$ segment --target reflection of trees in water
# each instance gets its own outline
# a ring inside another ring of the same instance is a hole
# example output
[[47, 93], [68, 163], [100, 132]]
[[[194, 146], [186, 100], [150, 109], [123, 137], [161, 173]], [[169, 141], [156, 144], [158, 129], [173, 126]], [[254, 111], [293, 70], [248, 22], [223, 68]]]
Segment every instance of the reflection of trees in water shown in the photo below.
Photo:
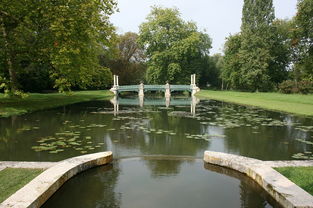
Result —
[[112, 164], [114, 165], [110, 164], [86, 171], [71, 179], [67, 182], [44, 204], [43, 208], [52, 208], [59, 207], [57, 208], [77, 207], [92, 208], [96, 207], [107, 208], [116, 208], [120, 207], [121, 196], [115, 192], [115, 189], [120, 171], [117, 162], [115, 162]]
[[142, 157], [145, 161], [146, 165], [150, 169], [152, 178], [156, 178], [165, 176], [169, 176], [178, 175], [180, 172], [181, 164], [187, 162], [191, 163], [195, 162], [194, 158], [190, 157], [176, 156], [165, 155], [163, 156], [152, 156]]
[[286, 131], [286, 127], [261, 127], [257, 130], [261, 133], [255, 134], [251, 128], [241, 127], [242, 128], [230, 129], [225, 130], [225, 134], [227, 137], [225, 140], [225, 144], [230, 152], [234, 152], [244, 156], [246, 156], [264, 160], [273, 160], [290, 159], [292, 155], [298, 152], [302, 152], [306, 145], [295, 140], [299, 132], [296, 130], [290, 131]]
[[229, 176], [233, 178], [237, 178], [240, 182], [240, 187], [239, 185], [240, 191], [241, 207], [245, 208], [246, 207], [268, 207], [269, 204], [274, 207], [281, 207], [270, 195], [266, 193], [262, 187], [260, 186], [254, 181], [245, 175], [237, 171], [230, 169], [206, 163], [204, 163], [204, 168], [210, 171]]
[[[212, 120], [222, 123], [226, 126], [225, 133], [226, 137], [224, 141], [225, 146], [228, 151], [241, 155], [266, 160], [272, 160], [291, 159], [291, 156], [296, 153], [306, 151], [312, 151], [311, 147], [308, 148], [306, 145], [295, 140], [297, 138], [307, 139], [311, 140], [310, 133], [297, 130], [295, 125], [275, 126], [275, 122], [280, 122], [288, 124], [295, 123], [303, 125], [312, 125], [313, 120], [308, 118], [292, 116], [277, 112], [273, 112], [255, 108], [223, 103], [215, 103], [215, 107], [212, 105], [213, 111], [216, 113], [211, 116]], [[232, 123], [241, 125], [240, 127], [232, 128], [227, 128], [228, 125], [232, 126]], [[266, 124], [273, 122], [273, 125], [267, 126]], [[205, 111], [204, 113], [201, 115], [205, 115]]]
[[146, 160], [146, 164], [149, 168], [151, 172], [151, 176], [154, 178], [165, 176], [170, 176], [179, 174], [180, 170], [180, 165], [181, 165], [183, 161], [175, 160]]
[[[37, 112], [19, 116], [15, 116], [8, 118], [0, 118], [0, 160], [19, 160], [34, 161], [38, 160], [45, 161], [55, 161], [62, 160], [69, 157], [80, 155], [81, 153], [72, 149], [68, 149], [62, 153], [56, 154], [51, 154], [47, 152], [36, 152], [30, 148], [38, 144], [36, 141], [43, 137], [51, 136], [55, 137], [55, 132], [76, 131], [80, 131], [83, 136], [91, 136], [96, 139], [94, 141], [102, 142], [104, 133], [107, 131], [103, 128], [93, 128], [92, 131], [86, 132], [86, 126], [90, 124], [105, 124], [111, 126], [113, 115], [107, 115], [104, 117], [103, 115], [91, 114], [92, 109], [87, 107], [93, 106], [94, 108], [103, 107], [110, 103], [104, 102], [93, 102], [92, 104], [88, 103], [79, 104], [48, 110]], [[71, 128], [69, 127], [74, 125], [79, 125], [83, 128]], [[65, 121], [71, 121], [65, 124], [64, 124]]]
[[[158, 154], [173, 155], [183, 155], [196, 156], [200, 150], [203, 155], [203, 151], [207, 149], [208, 145], [208, 141], [202, 140], [191, 139], [187, 139], [185, 133], [196, 134], [201, 134], [201, 129], [198, 121], [190, 121], [190, 118], [170, 117], [167, 115], [168, 111], [160, 111], [162, 112], [144, 114], [144, 117], [149, 117], [149, 119], [143, 119], [138, 121], [144, 123], [144, 127], [148, 129], [155, 129], [156, 131], [160, 130], [164, 132], [162, 134], [158, 134], [155, 132], [150, 133], [146, 133], [141, 129], [135, 129], [110, 133], [110, 138], [114, 139], [118, 138], [118, 143], [114, 143], [114, 145], [122, 147], [126, 149], [136, 148], [144, 155]], [[170, 131], [175, 133], [175, 135], [170, 135], [170, 133], [165, 131]], [[129, 122], [135, 123], [139, 120], [133, 120]]]

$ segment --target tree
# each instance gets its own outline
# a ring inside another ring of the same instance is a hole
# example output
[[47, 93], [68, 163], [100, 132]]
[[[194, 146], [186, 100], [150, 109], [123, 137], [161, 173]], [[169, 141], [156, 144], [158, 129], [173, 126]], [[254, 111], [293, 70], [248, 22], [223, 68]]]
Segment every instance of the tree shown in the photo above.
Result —
[[294, 48], [295, 66], [295, 72], [300, 75], [296, 75], [296, 79], [308, 79], [313, 81], [313, 23], [313, 0], [299, 0], [297, 8], [299, 9], [295, 18], [295, 26], [293, 44]]
[[241, 47], [242, 38], [240, 34], [236, 34], [228, 37], [225, 44], [224, 49], [225, 56], [224, 57], [224, 63], [223, 68], [221, 73], [221, 77], [223, 84], [223, 88], [227, 89], [231, 88], [233, 89], [240, 88], [240, 84], [241, 74], [240, 70], [241, 68], [241, 64], [239, 55], [239, 51]]
[[241, 70], [241, 77], [240, 81], [241, 89], [246, 90], [254, 91], [259, 90], [265, 91], [270, 89], [272, 84], [268, 73], [269, 67], [271, 60], [271, 55], [269, 43], [270, 40], [269, 35], [271, 34], [272, 30], [271, 24], [275, 18], [274, 14], [274, 10], [272, 0], [244, 0], [243, 13], [241, 31], [242, 39], [240, 51], [239, 51]]
[[140, 81], [143, 81], [146, 69], [145, 62], [145, 54], [144, 52], [137, 42], [138, 38], [138, 34], [131, 32], [127, 32], [126, 34], [120, 35], [116, 38], [115, 42], [112, 46], [106, 53], [101, 56], [101, 63], [105, 66], [110, 68], [114, 74], [118, 75], [120, 83], [127, 84], [139, 84]]
[[221, 84], [220, 74], [223, 67], [223, 56], [220, 54], [215, 54], [212, 56], [207, 56], [203, 58], [202, 57], [201, 64], [200, 77], [198, 83], [199, 81], [198, 85], [201, 87], [208, 87], [208, 86], [212, 88], [220, 88]]
[[274, 21], [274, 10], [272, 0], [245, 0], [244, 3], [241, 31], [239, 34], [229, 37], [225, 45], [225, 51], [224, 68], [221, 76], [227, 87], [248, 91], [270, 91], [277, 87], [279, 83], [288, 78], [288, 74], [287, 70], [290, 62], [290, 53], [289, 38], [286, 34], [285, 26], [289, 23], [280, 20]]
[[207, 34], [198, 31], [196, 24], [192, 22], [185, 22], [180, 16], [178, 9], [173, 9], [157, 7], [153, 7], [147, 18], [147, 21], [140, 25], [139, 42], [144, 49], [145, 49], [148, 61], [146, 78], [149, 83], [164, 83], [169, 80], [172, 83], [183, 83], [185, 84], [189, 82], [189, 75], [195, 73], [200, 74], [201, 66], [201, 60], [209, 54], [209, 50], [211, 47], [211, 40]]
[[95, 78], [101, 75], [101, 73], [108, 74], [110, 69], [101, 68], [99, 64], [98, 57], [103, 48], [107, 47], [114, 32], [114, 27], [110, 24], [109, 17], [115, 10], [116, 2], [112, 0], [97, 1], [79, 0], [52, 1], [46, 0], [40, 1], [30, 0], [20, 1], [16, 0], [12, 1], [5, 0], [0, 2], [0, 20], [2, 33], [0, 35], [0, 43], [5, 49], [5, 53], [0, 53], [1, 69], [0, 76], [9, 83], [9, 90], [13, 91], [18, 88], [23, 88], [20, 83], [25, 83], [27, 76], [35, 74], [45, 74], [44, 79], [53, 81], [54, 87], [61, 91], [69, 90], [73, 87], [85, 88], [93, 86]]

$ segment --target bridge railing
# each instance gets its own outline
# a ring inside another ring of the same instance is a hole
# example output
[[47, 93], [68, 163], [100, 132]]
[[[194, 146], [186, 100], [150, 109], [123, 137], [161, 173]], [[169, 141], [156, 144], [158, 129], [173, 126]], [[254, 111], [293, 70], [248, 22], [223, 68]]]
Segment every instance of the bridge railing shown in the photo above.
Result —
[[139, 85], [127, 85], [123, 86], [118, 86], [118, 91], [138, 91], [139, 89]]
[[[144, 85], [144, 91], [159, 91], [157, 90], [164, 91], [166, 89], [166, 85]], [[117, 90], [120, 91], [139, 91], [140, 85], [124, 85], [126, 86], [121, 85], [123, 86], [118, 86]], [[189, 91], [191, 90], [191, 86], [189, 85], [170, 85], [170, 90], [173, 91], [185, 91], [185, 90]]]
[[147, 90], [164, 90], [165, 89], [165, 85], [144, 85], [144, 89]]

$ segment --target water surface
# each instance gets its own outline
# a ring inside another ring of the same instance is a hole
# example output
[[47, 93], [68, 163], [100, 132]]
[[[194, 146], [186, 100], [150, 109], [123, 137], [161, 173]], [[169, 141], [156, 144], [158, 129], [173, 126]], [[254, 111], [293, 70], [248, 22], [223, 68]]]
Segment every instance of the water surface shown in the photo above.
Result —
[[138, 100], [134, 99], [118, 106], [119, 111], [114, 113], [114, 106], [108, 101], [97, 101], [71, 105], [59, 108], [37, 112], [20, 116], [0, 119], [0, 160], [41, 161], [56, 161], [83, 154], [111, 150], [116, 158], [124, 156], [157, 155], [184, 155], [198, 157], [202, 157], [205, 150], [225, 152], [266, 160], [312, 159], [313, 135], [313, 119], [309, 117], [299, 117], [282, 113], [269, 111], [210, 100], [202, 100], [193, 108], [189, 105], [183, 105], [187, 99], [179, 99], [176, 103], [182, 105], [168, 106], [159, 106], [162, 100], [152, 101], [157, 105], [153, 106], [145, 105], [141, 107], [136, 104]]
[[[83, 103], [7, 118], [0, 118], [0, 160], [35, 161], [57, 161], [84, 154], [112, 150], [115, 160], [113, 164], [89, 170], [70, 180], [43, 206], [46, 207], [185, 207], [278, 207], [271, 198], [254, 182], [238, 173], [227, 169], [204, 164], [201, 159], [205, 150], [220, 151], [265, 160], [313, 159], [312, 151], [313, 143], [313, 119], [309, 117], [301, 117], [249, 107], [209, 100], [198, 101], [190, 98], [155, 99], [147, 98], [143, 100], [135, 97], [115, 99], [108, 101], [96, 101]], [[154, 158], [150, 155], [159, 155]]]
[[64, 207], [78, 207], [91, 208], [95, 207], [112, 208], [116, 207], [125, 208], [136, 208], [140, 207], [159, 208], [168, 208], [179, 207], [184, 208], [195, 207], [199, 208], [214, 207], [244, 207], [248, 208], [265, 207], [279, 207], [258, 185], [248, 178], [232, 170], [205, 164], [200, 160], [186, 160], [177, 158], [168, 160], [147, 157], [145, 158], [137, 158], [116, 160], [113, 164], [87, 171], [68, 181], [54, 196], [49, 199], [43, 207], [45, 208], [56, 207], [60, 208]]

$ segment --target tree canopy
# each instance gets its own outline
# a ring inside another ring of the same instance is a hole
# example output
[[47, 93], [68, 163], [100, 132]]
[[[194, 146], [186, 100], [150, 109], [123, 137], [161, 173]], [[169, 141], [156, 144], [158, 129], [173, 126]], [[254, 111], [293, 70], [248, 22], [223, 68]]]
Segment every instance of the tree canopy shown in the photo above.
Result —
[[272, 0], [244, 0], [243, 13], [241, 31], [239, 34], [229, 37], [225, 45], [225, 51], [224, 68], [222, 73], [222, 77], [229, 87], [233, 89], [237, 89], [249, 91], [268, 91], [272, 90], [282, 81], [287, 77], [287, 67], [289, 63], [289, 50], [285, 43], [287, 38], [283, 35], [281, 35], [281, 27], [279, 23], [274, 24], [274, 10]]
[[0, 4], [0, 43], [4, 46], [4, 50], [0, 52], [0, 79], [2, 86], [11, 91], [18, 89], [28, 89], [27, 85], [33, 86], [31, 80], [38, 84], [42, 84], [41, 88], [49, 88], [51, 84], [60, 91], [65, 91], [74, 87], [83, 88], [94, 86], [107, 85], [111, 78], [110, 70], [99, 66], [98, 56], [102, 50], [110, 44], [110, 40], [114, 33], [114, 28], [109, 21], [109, 16], [115, 11], [116, 5], [115, 0], [94, 1], [84, 0], [75, 0], [53, 1], [45, 0], [41, 1], [27, 0], [22, 1], [16, 0], [3, 0]]
[[211, 47], [211, 40], [207, 34], [199, 31], [195, 23], [191, 22], [186, 22], [182, 19], [178, 10], [158, 7], [153, 7], [151, 13], [147, 16], [147, 21], [140, 25], [139, 42], [146, 52], [147, 60], [147, 69], [146, 78], [149, 83], [164, 83], [169, 80], [172, 83], [188, 83], [190, 75], [194, 73], [200, 74], [200, 67], [202, 59], [209, 54], [209, 50]]

